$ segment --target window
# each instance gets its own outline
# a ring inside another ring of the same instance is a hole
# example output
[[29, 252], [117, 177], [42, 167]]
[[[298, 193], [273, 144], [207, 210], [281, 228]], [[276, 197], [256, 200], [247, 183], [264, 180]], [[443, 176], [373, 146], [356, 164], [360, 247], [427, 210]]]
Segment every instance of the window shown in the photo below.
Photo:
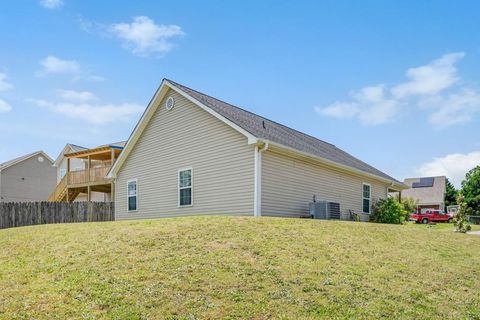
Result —
[[179, 188], [179, 206], [191, 206], [193, 202], [192, 181], [192, 170], [190, 167], [189, 169], [185, 169], [179, 170], [179, 174], [178, 178]]
[[371, 185], [364, 183], [363, 186], [362, 190], [363, 206], [363, 213], [370, 213], [371, 203]]
[[60, 168], [59, 175], [60, 173], [60, 178], [63, 178], [66, 174], [66, 169], [62, 168], [61, 170]]
[[128, 207], [128, 211], [136, 211], [137, 209], [137, 180], [135, 179], [133, 180], [129, 180], [127, 183], [127, 189]]

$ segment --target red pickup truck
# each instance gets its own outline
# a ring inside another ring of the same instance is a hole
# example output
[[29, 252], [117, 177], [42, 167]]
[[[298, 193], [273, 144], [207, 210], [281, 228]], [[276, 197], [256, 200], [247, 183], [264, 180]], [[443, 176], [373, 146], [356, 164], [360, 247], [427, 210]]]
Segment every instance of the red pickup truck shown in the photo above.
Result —
[[451, 215], [445, 213], [444, 211], [440, 210], [428, 210], [423, 213], [414, 213], [410, 215], [410, 219], [411, 221], [415, 221], [417, 223], [422, 223], [426, 224], [430, 222], [446, 222], [451, 223], [453, 219]]

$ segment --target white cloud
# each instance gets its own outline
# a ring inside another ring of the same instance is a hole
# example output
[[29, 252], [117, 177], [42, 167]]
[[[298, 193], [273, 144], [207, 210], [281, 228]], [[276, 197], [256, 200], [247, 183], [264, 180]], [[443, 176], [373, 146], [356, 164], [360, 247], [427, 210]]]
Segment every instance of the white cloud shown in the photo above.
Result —
[[377, 85], [363, 88], [359, 91], [355, 91], [350, 94], [355, 102], [337, 102], [324, 108], [316, 107], [315, 109], [318, 114], [341, 119], [350, 118], [358, 118], [361, 123], [367, 125], [374, 125], [388, 122], [392, 120], [396, 114], [399, 106], [397, 101], [385, 98], [384, 85]]
[[337, 102], [325, 108], [315, 107], [315, 109], [319, 114], [336, 118], [343, 119], [347, 119], [355, 117], [361, 112], [361, 106], [357, 103], [353, 103]]
[[124, 46], [131, 50], [135, 54], [141, 56], [147, 56], [153, 54], [157, 54], [162, 55], [167, 53], [172, 50], [173, 46], [171, 40], [176, 37], [185, 35], [180, 26], [174, 25], [157, 25], [153, 20], [146, 16], [138, 16], [133, 18], [133, 23], [121, 23], [113, 24], [109, 27], [109, 31], [114, 35], [123, 41]]
[[55, 9], [60, 7], [64, 4], [62, 0], [40, 0], [40, 5], [46, 8], [51, 9]]
[[80, 72], [80, 66], [78, 62], [74, 60], [63, 60], [51, 55], [40, 61], [40, 64], [43, 68], [42, 72], [49, 74], [56, 74], [63, 73], [72, 74], [76, 74]]
[[102, 81], [105, 79], [99, 76], [90, 74], [89, 72], [82, 69], [79, 63], [75, 60], [64, 60], [59, 58], [52, 55], [50, 55], [40, 61], [40, 64], [42, 68], [38, 73], [37, 71], [37, 76], [55, 75], [62, 74], [71, 76], [74, 81], [82, 80], [93, 81]]
[[446, 54], [426, 65], [409, 69], [406, 73], [408, 81], [386, 89], [384, 85], [369, 86], [350, 93], [351, 101], [343, 102], [336, 102], [326, 107], [315, 107], [316, 112], [321, 115], [342, 119], [349, 118], [355, 118], [365, 125], [374, 125], [383, 124], [397, 119], [404, 112], [408, 112], [412, 108], [422, 109], [429, 112], [428, 118], [429, 122], [440, 127], [446, 127], [464, 123], [471, 121], [476, 114], [480, 113], [480, 94], [474, 90], [463, 86], [459, 86], [460, 80], [455, 64], [466, 55], [462, 52]]
[[14, 86], [5, 79], [7, 79], [7, 75], [4, 73], [0, 73], [0, 92], [5, 91], [11, 90], [13, 87]]
[[5, 113], [11, 111], [12, 108], [11, 107], [7, 102], [1, 99], [0, 100], [0, 113]]
[[446, 127], [469, 122], [476, 114], [480, 113], [480, 94], [474, 90], [468, 89], [462, 89], [460, 92], [451, 94], [444, 97], [436, 97], [433, 99], [429, 99], [421, 102], [422, 105], [435, 109], [429, 116], [429, 121], [433, 124], [442, 127]]
[[406, 75], [409, 80], [392, 88], [392, 94], [397, 98], [404, 98], [417, 95], [434, 95], [450, 87], [459, 80], [455, 64], [466, 55], [462, 52], [444, 54], [442, 57], [426, 65], [415, 68], [412, 68], [407, 71]]
[[[0, 92], [8, 91], [9, 90], [13, 89], [13, 85], [7, 81], [7, 75], [4, 73], [0, 73]], [[5, 113], [10, 112], [12, 108], [11, 105], [4, 100], [0, 98], [0, 113]]]
[[480, 150], [466, 154], [456, 153], [447, 155], [443, 157], [435, 158], [433, 160], [422, 165], [416, 170], [416, 173], [421, 176], [436, 176], [443, 175], [447, 176], [450, 180], [457, 188], [461, 186], [461, 181], [464, 179], [467, 172], [480, 164]]
[[132, 115], [142, 112], [144, 108], [139, 105], [126, 103], [118, 105], [110, 104], [105, 104], [95, 105], [84, 103], [80, 104], [68, 103], [57, 103], [59, 104], [49, 105], [49, 109], [55, 112], [74, 119], [81, 119], [93, 124], [105, 124], [120, 121], [128, 121]]
[[38, 99], [29, 99], [28, 101], [39, 107], [45, 108], [52, 112], [74, 119], [82, 120], [92, 124], [101, 125], [121, 121], [128, 121], [134, 115], [143, 112], [144, 107], [140, 105], [131, 103], [114, 104], [108, 103], [93, 103], [87, 102], [97, 98], [91, 93], [89, 92], [65, 91], [60, 94], [60, 101], [50, 101]]
[[76, 102], [83, 102], [95, 100], [98, 98], [92, 93], [87, 91], [85, 91], [65, 90], [60, 90], [60, 95], [64, 100]]

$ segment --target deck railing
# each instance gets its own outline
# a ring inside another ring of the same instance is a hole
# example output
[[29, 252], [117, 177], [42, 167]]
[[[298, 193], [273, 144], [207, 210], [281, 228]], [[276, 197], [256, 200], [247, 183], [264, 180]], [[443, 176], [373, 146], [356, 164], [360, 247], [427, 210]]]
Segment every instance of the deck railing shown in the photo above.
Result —
[[95, 184], [106, 184], [111, 183], [111, 179], [106, 177], [112, 166], [112, 161], [107, 161], [99, 165], [98, 164], [90, 169], [73, 171], [67, 173], [61, 180], [57, 185], [52, 193], [47, 200], [52, 201], [58, 201], [61, 197], [63, 198], [62, 194], [65, 193], [67, 187], [73, 187], [77, 186], [81, 187], [92, 183]]
[[67, 176], [68, 178], [67, 185], [75, 185], [86, 184], [94, 182], [103, 183], [103, 182], [107, 183], [112, 180], [106, 177], [112, 165], [108, 164], [108, 165], [96, 167], [89, 169], [76, 171], [68, 172]]

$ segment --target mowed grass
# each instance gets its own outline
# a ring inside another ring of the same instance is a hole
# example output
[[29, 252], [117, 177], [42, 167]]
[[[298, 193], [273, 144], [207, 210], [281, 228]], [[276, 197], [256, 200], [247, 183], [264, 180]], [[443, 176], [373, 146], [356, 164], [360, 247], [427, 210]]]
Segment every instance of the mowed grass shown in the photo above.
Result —
[[348, 318], [480, 319], [480, 237], [453, 233], [451, 225], [444, 224], [431, 227], [410, 224], [406, 226], [294, 219], [239, 217], [191, 217], [142, 221], [49, 225], [0, 230], [0, 319], [205, 319], [220, 318], [283, 319]]

